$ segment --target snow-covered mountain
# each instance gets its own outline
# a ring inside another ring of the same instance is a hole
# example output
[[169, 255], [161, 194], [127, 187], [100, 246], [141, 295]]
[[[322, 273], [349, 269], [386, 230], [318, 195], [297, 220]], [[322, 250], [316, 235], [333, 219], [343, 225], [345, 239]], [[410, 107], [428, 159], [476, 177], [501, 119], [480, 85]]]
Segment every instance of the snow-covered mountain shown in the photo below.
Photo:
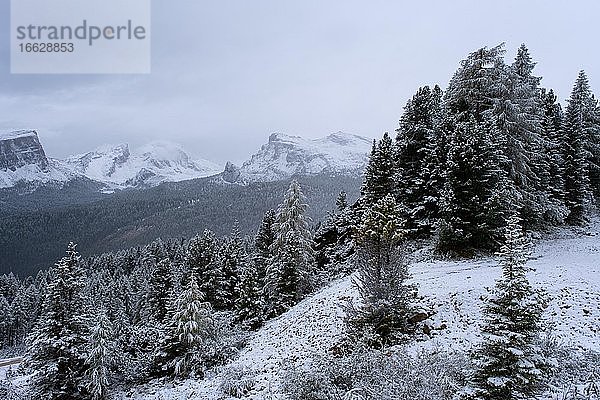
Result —
[[0, 188], [12, 187], [20, 182], [37, 184], [41, 185], [46, 184], [57, 183], [61, 184], [73, 178], [74, 174], [67, 168], [66, 168], [58, 161], [47, 158], [43, 148], [38, 137], [37, 131], [33, 130], [17, 130], [19, 131], [0, 132]]
[[215, 175], [221, 171], [221, 167], [207, 160], [194, 160], [178, 145], [164, 141], [156, 141], [130, 151], [128, 144], [122, 144], [114, 146], [104, 145], [90, 152], [69, 157], [63, 162], [72, 170], [93, 180], [120, 187], [148, 187], [157, 185], [164, 182], [173, 182]]
[[271, 181], [287, 179], [295, 175], [310, 175], [324, 173], [332, 175], [360, 175], [367, 163], [372, 143], [371, 139], [347, 133], [338, 132], [319, 139], [305, 139], [301, 137], [275, 133], [270, 136], [268, 142], [262, 146], [260, 150], [238, 168], [229, 163], [222, 178], [228, 182], [245, 181], [249, 182], [262, 181]]
[[273, 132], [266, 144], [240, 167], [228, 162], [225, 169], [209, 161], [192, 159], [188, 153], [176, 144], [164, 141], [153, 142], [139, 148], [131, 148], [126, 144], [104, 145], [92, 151], [68, 157], [63, 160], [47, 158], [35, 130], [0, 133], [0, 188], [11, 187], [22, 181], [36, 185], [61, 184], [76, 178], [85, 178], [102, 184], [107, 190], [152, 187], [164, 182], [174, 182], [216, 175], [222, 172], [221, 177], [227, 182], [262, 182], [284, 180], [296, 175], [313, 175], [318, 174], [359, 176], [366, 166], [371, 146], [371, 139], [351, 134], [340, 132], [318, 139], [310, 139]]
[[179, 145], [164, 141], [156, 141], [131, 151], [126, 143], [114, 146], [105, 145], [87, 153], [71, 156], [64, 160], [52, 159], [47, 157], [36, 133], [33, 129], [0, 133], [0, 188], [8, 188], [24, 182], [35, 186], [48, 185], [61, 185], [68, 181], [78, 178], [88, 179], [99, 183], [109, 190], [132, 187], [137, 188], [152, 187], [164, 182], [173, 182], [215, 175], [222, 171], [221, 167], [209, 161], [192, 159]]

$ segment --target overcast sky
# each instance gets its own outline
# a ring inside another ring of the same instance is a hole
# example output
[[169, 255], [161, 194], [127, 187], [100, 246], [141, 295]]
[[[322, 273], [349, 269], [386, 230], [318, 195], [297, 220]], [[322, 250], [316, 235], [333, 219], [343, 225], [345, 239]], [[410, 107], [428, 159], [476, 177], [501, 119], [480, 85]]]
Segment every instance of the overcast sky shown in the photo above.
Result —
[[154, 0], [152, 6], [152, 74], [144, 75], [11, 75], [9, 55], [9, 1], [2, 0], [0, 7], [2, 29], [0, 40], [0, 129], [37, 128], [47, 153], [54, 158], [86, 151], [103, 144], [127, 142], [134, 146], [162, 138], [180, 143], [194, 155], [220, 163], [245, 159], [266, 141], [272, 131], [317, 138], [339, 130], [377, 138], [385, 131], [394, 131], [406, 100], [423, 84], [439, 84], [445, 87], [462, 58], [477, 48], [506, 42], [509, 63], [521, 42], [526, 44], [538, 65], [534, 73], [543, 77], [542, 85], [554, 88], [562, 102], [567, 98], [579, 70], [584, 68], [596, 93], [600, 87], [599, 43], [600, 1], [502, 0], [421, 1], [233, 0], [222, 1]]

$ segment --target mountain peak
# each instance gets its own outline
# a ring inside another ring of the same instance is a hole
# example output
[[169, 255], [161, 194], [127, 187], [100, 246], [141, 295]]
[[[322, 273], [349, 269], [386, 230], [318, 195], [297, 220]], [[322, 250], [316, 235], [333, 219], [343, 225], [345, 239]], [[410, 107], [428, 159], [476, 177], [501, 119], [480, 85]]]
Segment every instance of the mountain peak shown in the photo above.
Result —
[[300, 140], [304, 140], [301, 136], [291, 135], [279, 132], [273, 132], [269, 137], [269, 143], [274, 142], [294, 142]]
[[37, 138], [38, 134], [36, 130], [23, 129], [23, 130], [0, 131], [0, 141], [9, 140], [20, 138], [29, 137], [33, 137]]
[[314, 139], [306, 139], [302, 137], [277, 132], [270, 135], [267, 143], [247, 161], [240, 168], [239, 179], [243, 181], [270, 181], [287, 179], [294, 175], [311, 175], [325, 173], [357, 176], [361, 174], [367, 162], [371, 144], [371, 140], [363, 137], [342, 132], [336, 132], [322, 138]]

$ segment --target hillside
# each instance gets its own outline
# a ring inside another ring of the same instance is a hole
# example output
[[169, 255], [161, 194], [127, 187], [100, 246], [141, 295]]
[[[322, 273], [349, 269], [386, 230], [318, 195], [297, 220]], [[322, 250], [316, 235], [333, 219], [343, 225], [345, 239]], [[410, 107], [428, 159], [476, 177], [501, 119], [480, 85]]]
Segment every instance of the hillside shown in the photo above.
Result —
[[[224, 398], [218, 389], [225, 371], [231, 368], [244, 370], [248, 376], [254, 376], [254, 387], [250, 399], [277, 398], [281, 374], [287, 363], [302, 365], [313, 355], [324, 354], [338, 342], [343, 332], [343, 311], [339, 304], [356, 294], [349, 277], [337, 281], [300, 303], [285, 314], [270, 322], [253, 336], [246, 348], [233, 363], [202, 381], [189, 380], [172, 386], [160, 382], [140, 387], [121, 398], [154, 399]], [[600, 249], [600, 221], [596, 219], [591, 226], [581, 231], [566, 230], [538, 242], [528, 265], [536, 270], [529, 275], [533, 283], [546, 289], [552, 300], [545, 314], [559, 342], [579, 349], [600, 351], [600, 272], [597, 262]], [[434, 332], [429, 340], [413, 343], [412, 349], [437, 346], [465, 350], [478, 343], [481, 297], [500, 275], [495, 259], [485, 258], [468, 261], [419, 261], [411, 267], [414, 282], [419, 285], [420, 293], [426, 297], [426, 302], [434, 305], [435, 314], [431, 321]]]

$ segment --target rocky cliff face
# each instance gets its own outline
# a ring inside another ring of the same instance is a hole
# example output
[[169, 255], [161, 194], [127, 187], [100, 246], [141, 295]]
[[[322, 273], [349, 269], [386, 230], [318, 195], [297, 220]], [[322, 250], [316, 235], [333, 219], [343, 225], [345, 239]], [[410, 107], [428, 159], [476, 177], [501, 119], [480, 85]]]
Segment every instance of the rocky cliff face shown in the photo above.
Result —
[[43, 172], [48, 172], [49, 167], [49, 163], [38, 137], [37, 132], [33, 130], [23, 130], [19, 131], [8, 132], [4, 133], [0, 132], [0, 171], [15, 171], [19, 168], [27, 166], [34, 166]]

